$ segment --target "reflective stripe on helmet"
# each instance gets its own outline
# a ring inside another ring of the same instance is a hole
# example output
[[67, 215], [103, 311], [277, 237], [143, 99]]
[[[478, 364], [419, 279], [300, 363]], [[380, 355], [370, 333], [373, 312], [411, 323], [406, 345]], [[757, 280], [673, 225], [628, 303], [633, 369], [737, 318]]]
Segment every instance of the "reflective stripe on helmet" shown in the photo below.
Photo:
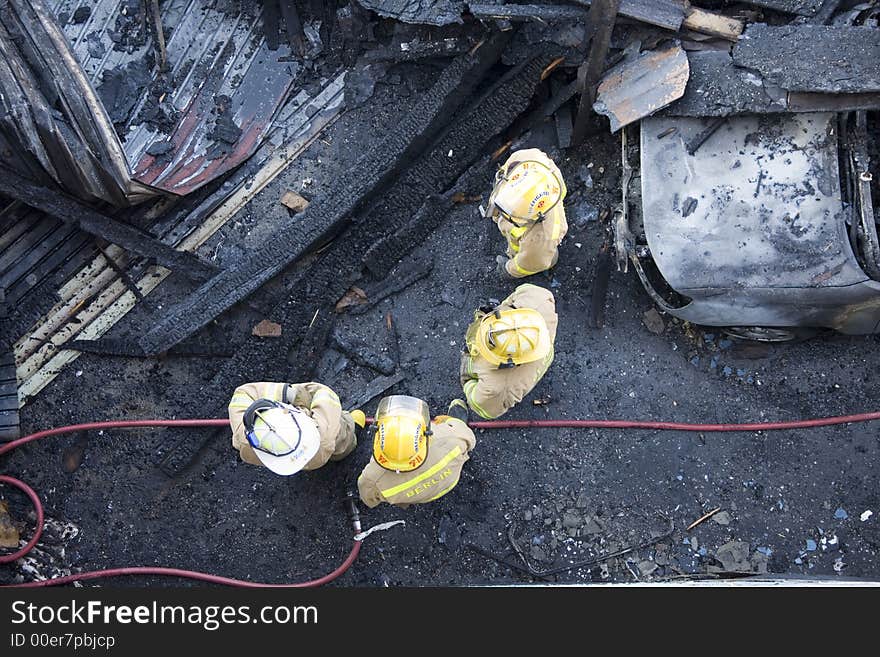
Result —
[[429, 469], [404, 483], [382, 491], [381, 492], [384, 497], [389, 498], [404, 491], [409, 488], [415, 486], [440, 471], [454, 459], [462, 454], [460, 447], [455, 447], [439, 461]]

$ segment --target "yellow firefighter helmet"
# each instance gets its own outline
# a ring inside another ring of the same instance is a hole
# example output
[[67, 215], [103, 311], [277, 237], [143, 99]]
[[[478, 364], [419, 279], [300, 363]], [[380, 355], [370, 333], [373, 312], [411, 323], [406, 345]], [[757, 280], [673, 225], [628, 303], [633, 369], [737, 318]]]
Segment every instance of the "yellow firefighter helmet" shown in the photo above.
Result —
[[499, 212], [510, 220], [531, 223], [541, 220], [545, 216], [559, 203], [564, 199], [566, 192], [565, 185], [555, 173], [545, 164], [534, 160], [526, 160], [513, 163], [509, 166], [498, 171], [491, 201]]
[[403, 395], [390, 395], [380, 401], [376, 415], [376, 430], [373, 446], [373, 456], [380, 466], [391, 471], [404, 472], [415, 470], [426, 460], [428, 451], [428, 436], [430, 432], [430, 418], [427, 404], [419, 398]]
[[545, 357], [550, 352], [551, 346], [549, 331], [542, 315], [534, 309], [524, 308], [496, 310], [484, 316], [481, 320], [474, 337], [474, 346], [478, 354], [492, 364], [501, 367], [509, 367], [535, 361]]

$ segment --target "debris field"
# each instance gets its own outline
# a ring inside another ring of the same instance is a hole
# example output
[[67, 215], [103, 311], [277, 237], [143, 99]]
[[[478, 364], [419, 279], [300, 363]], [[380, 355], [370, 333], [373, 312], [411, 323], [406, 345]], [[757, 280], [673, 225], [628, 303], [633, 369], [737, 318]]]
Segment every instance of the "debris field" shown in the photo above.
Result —
[[[565, 176], [567, 229], [556, 267], [524, 279], [553, 291], [559, 320], [554, 362], [542, 380], [504, 419], [621, 419], [713, 423], [769, 422], [870, 412], [880, 395], [880, 240], [877, 236], [880, 142], [880, 6], [876, 0], [576, 0], [539, 3], [369, 0], [6, 0], [0, 23], [0, 443], [55, 426], [114, 419], [223, 418], [233, 389], [248, 381], [320, 381], [337, 391], [344, 407], [372, 413], [383, 394], [408, 394], [425, 400], [436, 415], [461, 394], [457, 365], [473, 310], [520, 284], [495, 271], [505, 240], [481, 213], [498, 166], [517, 148], [540, 148]], [[430, 504], [360, 510], [364, 527], [405, 520], [367, 539], [354, 566], [333, 585], [370, 587], [676, 581], [757, 576], [879, 580], [880, 432], [873, 422], [808, 429], [726, 433], [576, 428], [476, 430], [477, 445], [454, 491]], [[287, 478], [240, 461], [226, 428], [87, 430], [34, 443], [0, 457], [0, 474], [21, 475], [43, 498], [46, 531], [30, 555], [0, 567], [0, 583], [15, 583], [119, 566], [173, 566], [255, 581], [311, 580], [340, 564], [352, 542], [343, 502], [373, 450], [366, 440], [345, 460]], [[0, 557], [25, 543], [36, 519], [26, 496], [0, 485]], [[177, 586], [177, 581], [141, 576], [128, 585]]]

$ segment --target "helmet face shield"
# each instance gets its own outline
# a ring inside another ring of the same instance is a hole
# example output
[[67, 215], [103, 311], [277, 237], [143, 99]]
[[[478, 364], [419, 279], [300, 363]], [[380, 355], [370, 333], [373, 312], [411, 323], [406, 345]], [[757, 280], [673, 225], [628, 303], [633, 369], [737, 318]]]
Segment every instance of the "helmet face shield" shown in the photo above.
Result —
[[376, 414], [376, 421], [378, 422], [385, 416], [396, 416], [401, 415], [411, 417], [422, 420], [426, 427], [430, 420], [429, 410], [426, 402], [418, 398], [406, 395], [392, 395], [387, 396], [380, 400]]
[[381, 467], [398, 472], [407, 472], [417, 468], [426, 460], [428, 449], [428, 436], [430, 419], [428, 407], [424, 401], [417, 398], [404, 395], [393, 395], [381, 399], [376, 414], [376, 432], [374, 437], [373, 452], [374, 458]]

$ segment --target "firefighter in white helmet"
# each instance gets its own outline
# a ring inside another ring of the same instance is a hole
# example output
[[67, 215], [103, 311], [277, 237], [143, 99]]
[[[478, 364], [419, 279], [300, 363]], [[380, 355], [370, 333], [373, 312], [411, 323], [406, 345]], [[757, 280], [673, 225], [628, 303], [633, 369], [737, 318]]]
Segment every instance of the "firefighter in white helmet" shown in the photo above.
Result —
[[256, 465], [263, 465], [279, 475], [291, 475], [302, 470], [315, 470], [329, 461], [338, 461], [349, 455], [357, 445], [356, 432], [365, 426], [365, 415], [360, 409], [350, 413], [343, 411], [337, 394], [327, 386], [312, 382], [294, 384], [270, 382], [260, 382], [238, 386], [227, 408], [233, 433], [231, 442], [243, 461]]
[[373, 456], [358, 478], [358, 487], [361, 499], [366, 506], [372, 508], [384, 502], [406, 509], [409, 505], [431, 502], [445, 495], [455, 487], [459, 480], [462, 469], [476, 443], [474, 433], [467, 425], [467, 407], [462, 400], [453, 400], [446, 414], [430, 420], [427, 404], [421, 399], [404, 395], [393, 395], [381, 399], [376, 415]]
[[500, 304], [490, 304], [477, 310], [467, 330], [460, 368], [460, 380], [468, 404], [475, 413], [486, 419], [497, 418], [505, 413], [528, 394], [543, 376], [552, 362], [558, 321], [553, 294], [547, 289], [531, 284], [522, 284]]
[[567, 191], [560, 170], [552, 160], [539, 149], [522, 149], [512, 153], [496, 175], [495, 183], [486, 208], [481, 208], [482, 214], [495, 222], [508, 244], [506, 256], [497, 256], [498, 270], [504, 275], [516, 278], [523, 278], [552, 268], [558, 260], [558, 247], [568, 229], [563, 204]]

